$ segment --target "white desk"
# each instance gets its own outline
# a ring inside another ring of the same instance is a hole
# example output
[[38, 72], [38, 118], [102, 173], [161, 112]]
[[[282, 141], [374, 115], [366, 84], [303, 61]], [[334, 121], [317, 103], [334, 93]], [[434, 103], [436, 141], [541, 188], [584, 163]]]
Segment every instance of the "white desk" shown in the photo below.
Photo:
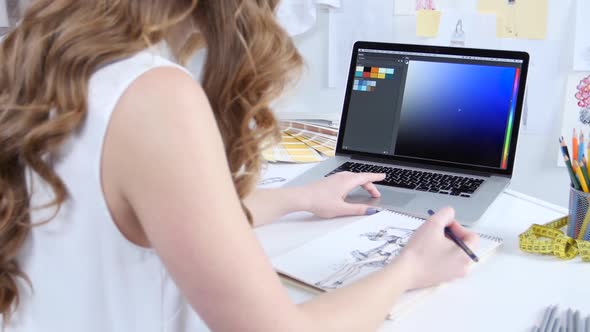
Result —
[[[497, 253], [476, 267], [469, 276], [443, 287], [414, 307], [398, 321], [384, 323], [381, 331], [467, 331], [472, 332], [527, 331], [541, 320], [545, 307], [550, 304], [559, 304], [561, 308], [576, 308], [590, 315], [590, 263], [582, 263], [579, 258], [564, 262], [552, 257], [539, 256], [522, 253], [518, 248], [518, 235], [534, 223], [542, 223], [566, 214], [566, 209], [509, 190], [498, 198], [478, 223], [473, 228], [478, 231], [504, 237], [504, 244]], [[323, 221], [306, 213], [295, 213], [273, 224], [256, 229], [256, 233], [267, 253], [271, 257], [281, 254], [319, 236], [359, 219], [359, 216]], [[271, 165], [262, 178], [279, 176], [290, 180], [313, 165]], [[291, 298], [298, 303], [310, 299], [313, 295], [297, 288], [287, 287]], [[280, 187], [284, 182], [271, 185]]]

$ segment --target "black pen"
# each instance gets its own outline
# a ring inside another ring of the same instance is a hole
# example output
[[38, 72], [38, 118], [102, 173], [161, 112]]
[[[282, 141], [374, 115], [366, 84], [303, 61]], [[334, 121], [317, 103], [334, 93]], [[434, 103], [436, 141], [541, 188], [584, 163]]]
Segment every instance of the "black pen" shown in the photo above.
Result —
[[[464, 251], [474, 262], [478, 262], [479, 258], [474, 254], [472, 250], [470, 250], [464, 242], [453, 233], [449, 227], [445, 227], [444, 231], [446, 236], [448, 237]], [[435, 214], [436, 213], [432, 210], [428, 210], [428, 214], [431, 216]]]

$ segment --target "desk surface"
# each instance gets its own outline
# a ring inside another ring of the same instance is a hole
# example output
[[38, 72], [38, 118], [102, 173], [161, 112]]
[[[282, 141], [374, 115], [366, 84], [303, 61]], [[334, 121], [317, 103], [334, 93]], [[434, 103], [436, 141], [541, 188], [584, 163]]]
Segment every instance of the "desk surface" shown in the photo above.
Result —
[[[541, 320], [544, 310], [548, 304], [559, 304], [561, 308], [576, 308], [590, 315], [590, 264], [581, 262], [580, 258], [570, 261], [560, 261], [552, 257], [539, 256], [522, 253], [518, 248], [518, 235], [534, 223], [543, 223], [567, 214], [566, 209], [511, 191], [506, 191], [495, 201], [482, 218], [473, 228], [478, 231], [504, 237], [504, 243], [495, 254], [474, 269], [466, 278], [450, 283], [419, 303], [399, 320], [385, 322], [381, 331], [476, 331], [480, 332], [517, 331], [527, 331]], [[351, 217], [320, 221], [308, 213], [294, 213], [275, 223], [257, 229], [256, 233], [268, 255], [273, 257], [361, 218]], [[262, 178], [281, 177], [290, 180], [313, 165], [270, 165]], [[303, 302], [311, 298], [312, 294], [297, 288], [287, 286], [291, 298], [296, 302]], [[270, 185], [279, 187], [283, 182]]]

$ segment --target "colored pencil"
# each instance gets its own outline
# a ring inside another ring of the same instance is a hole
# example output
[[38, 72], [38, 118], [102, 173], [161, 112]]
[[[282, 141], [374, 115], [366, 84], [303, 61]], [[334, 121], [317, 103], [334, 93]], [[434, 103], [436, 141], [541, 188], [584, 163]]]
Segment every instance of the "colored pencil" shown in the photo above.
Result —
[[585, 182], [588, 184], [590, 184], [590, 178], [588, 174], [587, 161], [586, 157], [584, 156], [581, 163], [580, 164], [581, 170], [582, 168], [582, 173], [584, 177]]
[[568, 156], [564, 156], [564, 161], [566, 165], [566, 167], [570, 176], [571, 184], [572, 182], [572, 187], [577, 190], [581, 190], [582, 188], [580, 183], [576, 176], [571, 162]]
[[578, 162], [574, 160], [572, 163], [573, 169], [581, 185], [583, 191], [587, 193], [589, 192], [587, 184], [583, 175], [580, 167]]
[[576, 159], [578, 156], [578, 141], [575, 128], [573, 129], [572, 144], [572, 153], [573, 151], [572, 157], [572, 161]]
[[[567, 145], [562, 135], [559, 139], [560, 145], [562, 150], [562, 154], [565, 156], [566, 156], [571, 159], [569, 153], [567, 146]], [[589, 147], [590, 149], [590, 146]]]
[[579, 162], [581, 162], [583, 160], [584, 152], [585, 154], [584, 136], [582, 131], [580, 131], [579, 145], [578, 150], [578, 155], [577, 157]]

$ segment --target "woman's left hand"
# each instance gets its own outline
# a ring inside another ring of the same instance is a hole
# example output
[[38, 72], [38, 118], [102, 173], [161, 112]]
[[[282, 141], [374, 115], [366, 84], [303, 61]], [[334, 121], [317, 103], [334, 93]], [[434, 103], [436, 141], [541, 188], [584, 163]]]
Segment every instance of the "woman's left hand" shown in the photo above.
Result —
[[308, 204], [308, 211], [322, 218], [331, 218], [340, 216], [373, 214], [377, 212], [376, 208], [366, 204], [354, 204], [345, 202], [345, 198], [351, 191], [360, 186], [364, 188], [372, 197], [376, 198], [380, 197], [380, 193], [373, 183], [385, 179], [385, 174], [379, 173], [362, 173], [340, 172], [302, 187], [302, 192], [305, 193], [310, 201]]

